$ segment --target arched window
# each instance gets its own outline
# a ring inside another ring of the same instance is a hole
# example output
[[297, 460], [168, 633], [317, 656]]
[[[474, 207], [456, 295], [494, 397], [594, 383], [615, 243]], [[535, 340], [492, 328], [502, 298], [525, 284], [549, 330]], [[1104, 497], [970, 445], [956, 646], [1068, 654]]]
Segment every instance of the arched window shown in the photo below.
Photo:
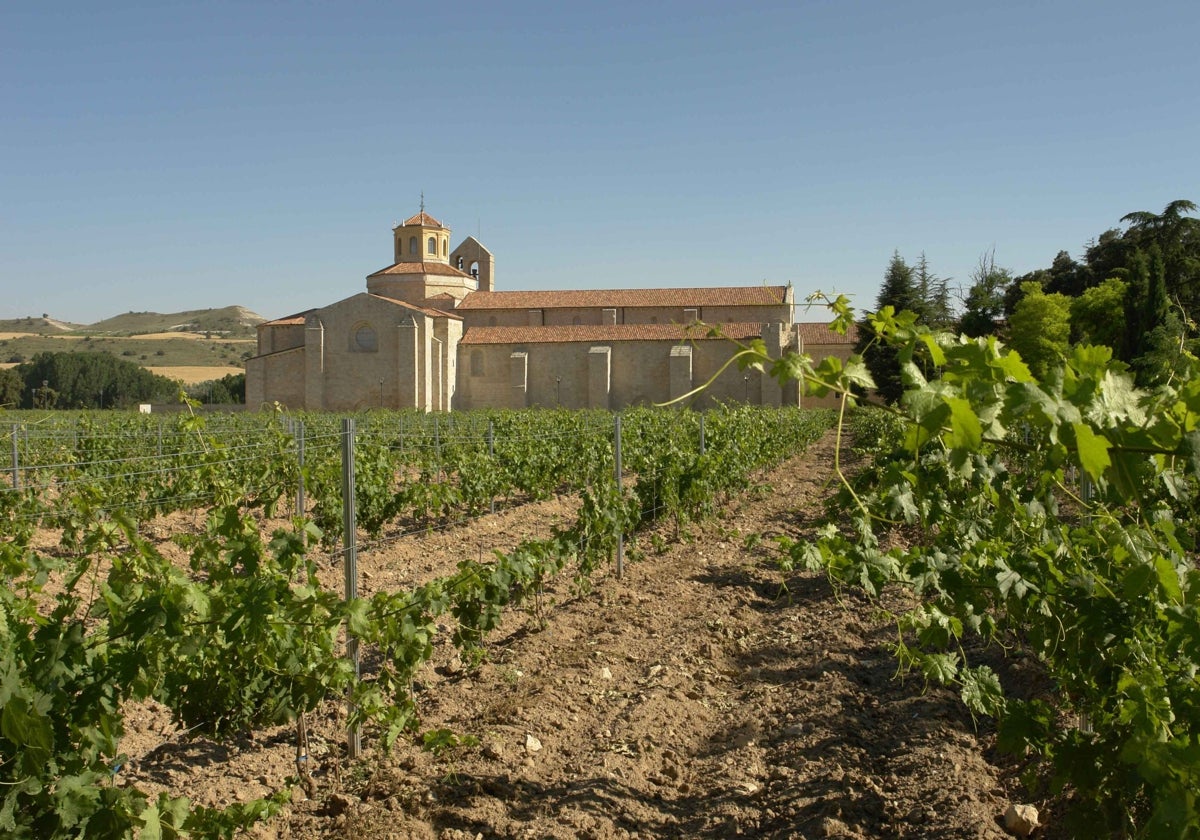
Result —
[[484, 358], [482, 350], [477, 349], [471, 351], [470, 359], [471, 371], [472, 376], [484, 376]]
[[446, 256], [448, 252], [448, 240], [444, 239], [442, 241], [442, 256]]
[[430, 236], [427, 241], [427, 254], [432, 255], [437, 255], [437, 248], [436, 237]]
[[416, 255], [419, 253], [418, 238], [415, 236], [411, 236], [409, 242], [409, 253], [412, 255]]
[[361, 322], [355, 326], [352, 332], [351, 339], [351, 352], [377, 352], [378, 348], [377, 334], [371, 325], [365, 322]]
[[458, 270], [462, 271], [464, 266], [464, 259], [460, 254], [457, 258], [457, 266]]

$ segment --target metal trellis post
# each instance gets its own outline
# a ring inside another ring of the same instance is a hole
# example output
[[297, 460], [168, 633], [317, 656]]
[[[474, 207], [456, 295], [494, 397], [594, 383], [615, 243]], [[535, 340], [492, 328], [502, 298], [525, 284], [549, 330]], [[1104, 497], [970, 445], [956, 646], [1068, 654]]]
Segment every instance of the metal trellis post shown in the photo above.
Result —
[[20, 490], [19, 451], [18, 437], [19, 431], [19, 424], [13, 424], [12, 429], [12, 446], [11, 451], [12, 459], [12, 464], [11, 468], [12, 474], [12, 485], [15, 490]]
[[[618, 499], [622, 499], [622, 482], [621, 415], [615, 415], [614, 438], [615, 478], [616, 482]], [[616, 537], [616, 575], [619, 580], [623, 575], [623, 529], [619, 526]]]
[[435, 459], [437, 467], [437, 475], [439, 483], [442, 479], [442, 464], [440, 438], [440, 422], [439, 417], [435, 415], [435, 426], [434, 430], [435, 434]]
[[[493, 421], [489, 419], [488, 423], [487, 438], [489, 460], [494, 459], [494, 428]], [[495, 498], [493, 494], [490, 503], [490, 513], [495, 514]]]
[[[342, 418], [343, 445], [342, 450], [342, 478], [345, 586], [345, 600], [349, 601], [357, 597], [357, 560], [354, 453], [355, 422], [353, 418]], [[359, 649], [358, 640], [350, 634], [347, 626], [347, 657], [352, 664], [356, 684], [360, 675]], [[347, 740], [348, 756], [352, 761], [361, 755], [361, 734], [356, 726], [352, 724], [348, 727]], [[348, 696], [348, 713], [352, 717], [355, 711], [353, 701]]]
[[297, 452], [298, 472], [298, 479], [296, 501], [297, 516], [304, 516], [306, 502], [305, 495], [305, 476], [304, 472], [305, 460], [305, 429], [303, 421], [295, 422], [295, 436]]

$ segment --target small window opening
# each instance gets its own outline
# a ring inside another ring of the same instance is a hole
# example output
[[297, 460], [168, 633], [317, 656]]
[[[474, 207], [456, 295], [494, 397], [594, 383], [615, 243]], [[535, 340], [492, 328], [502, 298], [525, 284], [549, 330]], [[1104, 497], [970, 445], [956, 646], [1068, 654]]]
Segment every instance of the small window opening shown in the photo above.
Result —
[[355, 329], [353, 335], [353, 343], [352, 350], [356, 352], [376, 352], [378, 348], [377, 335], [374, 329], [368, 324], [360, 324]]

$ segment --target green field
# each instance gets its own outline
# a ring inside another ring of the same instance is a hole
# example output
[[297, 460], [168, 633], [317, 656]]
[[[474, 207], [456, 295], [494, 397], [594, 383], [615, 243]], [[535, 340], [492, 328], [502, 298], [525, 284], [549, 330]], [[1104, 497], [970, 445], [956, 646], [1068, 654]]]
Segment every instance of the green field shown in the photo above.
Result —
[[17, 363], [32, 359], [36, 354], [44, 352], [104, 352], [147, 366], [240, 366], [246, 356], [254, 353], [256, 345], [252, 339], [207, 339], [191, 337], [159, 338], [65, 335], [15, 335], [0, 332], [0, 363]]

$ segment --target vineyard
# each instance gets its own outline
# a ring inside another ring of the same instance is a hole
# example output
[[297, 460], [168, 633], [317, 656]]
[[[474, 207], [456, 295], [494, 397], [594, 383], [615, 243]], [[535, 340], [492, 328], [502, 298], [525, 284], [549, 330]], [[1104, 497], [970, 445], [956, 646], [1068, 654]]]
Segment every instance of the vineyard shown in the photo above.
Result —
[[[633, 552], [624, 542], [650, 523], [667, 519], [676, 533], [751, 483], [754, 472], [806, 447], [829, 426], [829, 414], [731, 409], [703, 414], [649, 410], [613, 415], [558, 412], [496, 413], [434, 417], [388, 413], [357, 418], [242, 416], [182, 419], [167, 424], [141, 416], [28, 416], [11, 426], [9, 484], [0, 496], [5, 542], [0, 550], [9, 585], [2, 595], [6, 655], [0, 728], [5, 786], [0, 828], [12, 836], [229, 836], [269, 815], [292, 795], [287, 790], [216, 809], [164, 791], [153, 797], [126, 778], [141, 757], [124, 753], [125, 714], [142, 702], [167, 708], [178, 731], [219, 741], [281, 724], [294, 728], [296, 785], [311, 792], [306, 716], [346, 697], [348, 758], [355, 758], [361, 739], [383, 752], [421, 730], [415, 684], [441, 636], [448, 636], [464, 662], [482, 662], [488, 637], [514, 608], [541, 612], [547, 583], [568, 572], [575, 593], [587, 593], [595, 572]], [[550, 498], [574, 498], [573, 514], [542, 533], [484, 555], [481, 545], [466, 547], [455, 571], [403, 588], [357, 595], [356, 554]], [[330, 580], [334, 566], [347, 571], [344, 588]], [[456, 734], [425, 734], [434, 746]]]
[[[0, 496], [4, 536], [2, 743], [0, 829], [13, 836], [229, 836], [256, 825], [270, 836], [690, 836], [1001, 837], [1004, 805], [1033, 798], [1049, 824], [1042, 837], [1200, 837], [1200, 609], [1196, 543], [1200, 462], [1200, 363], [1184, 351], [1171, 378], [1141, 389], [1106, 347], [1078, 347], [1041, 381], [1000, 342], [935, 333], [886, 307], [866, 324], [898, 357], [904, 392], [898, 403], [856, 405], [872, 381], [860, 359], [770, 358], [759, 342], [742, 347], [739, 362], [843, 400], [839, 415], [788, 410], [569, 412], [190, 417], [166, 424], [148, 418], [29, 415], [11, 424], [9, 483]], [[254, 796], [186, 799], [178, 783], [199, 760], [155, 776], [186, 743], [227, 744], [226, 759], [277, 742], [295, 754], [288, 788], [258, 770], [232, 770]], [[165, 741], [136, 755], [125, 749], [127, 722], [161, 716]], [[837, 300], [835, 328], [848, 329], [852, 313]], [[262, 823], [287, 805], [287, 820]]]

